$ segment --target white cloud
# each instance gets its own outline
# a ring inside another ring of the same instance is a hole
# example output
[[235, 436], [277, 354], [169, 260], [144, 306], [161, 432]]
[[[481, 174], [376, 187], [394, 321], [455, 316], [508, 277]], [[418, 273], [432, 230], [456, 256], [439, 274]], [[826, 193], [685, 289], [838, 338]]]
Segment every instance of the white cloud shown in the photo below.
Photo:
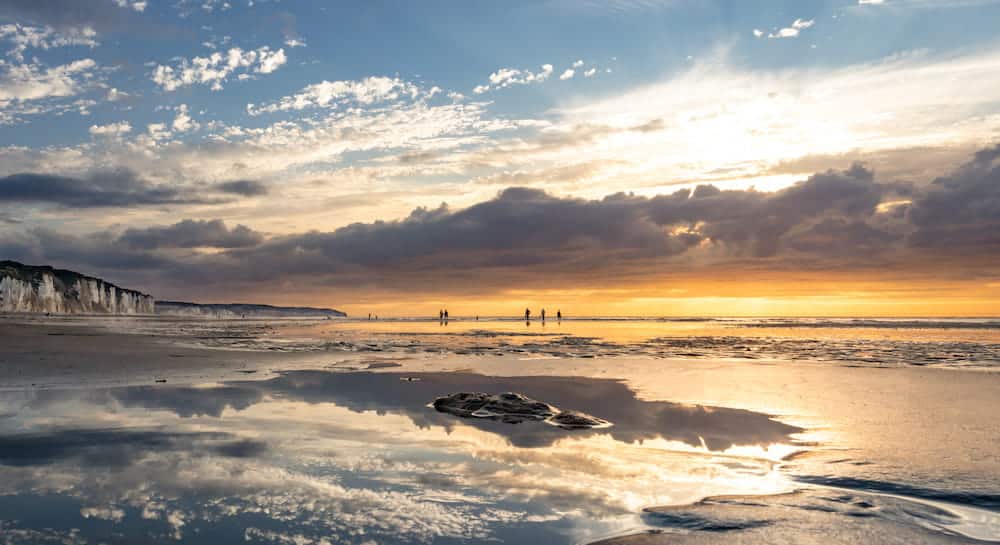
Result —
[[860, 5], [873, 4], [871, 5], [883, 4], [885, 0], [858, 0], [858, 4]]
[[130, 8], [137, 12], [144, 12], [147, 6], [147, 1], [143, 0], [114, 0], [117, 6], [124, 8]]
[[170, 132], [167, 128], [166, 124], [162, 123], [153, 123], [146, 126], [147, 127], [148, 136], [154, 141], [162, 140], [167, 138], [170, 136]]
[[188, 113], [188, 107], [186, 104], [182, 104], [177, 107], [177, 113], [171, 125], [174, 132], [186, 132], [200, 128], [200, 124], [191, 118]]
[[271, 73], [286, 63], [287, 60], [283, 49], [273, 52], [266, 49], [268, 48], [263, 48], [259, 50], [259, 62], [255, 72], [266, 74]]
[[51, 27], [39, 27], [23, 25], [15, 23], [0, 25], [0, 40], [11, 42], [14, 47], [6, 54], [22, 62], [25, 51], [30, 48], [47, 50], [54, 48], [72, 46], [86, 46], [92, 48], [100, 44], [96, 40], [97, 33], [90, 27], [72, 28], [61, 31], [57, 31]]
[[287, 38], [284, 42], [285, 45], [291, 48], [300, 47], [306, 47], [306, 42], [299, 38]]
[[352, 102], [363, 105], [368, 105], [405, 98], [413, 99], [422, 96], [430, 97], [440, 91], [437, 87], [425, 91], [415, 84], [398, 79], [381, 76], [374, 76], [359, 80], [324, 81], [304, 87], [299, 93], [284, 97], [272, 103], [258, 106], [249, 103], [246, 110], [252, 115], [280, 111], [299, 110], [316, 107], [334, 108], [345, 103]]
[[184, 59], [176, 66], [156, 65], [150, 78], [165, 91], [172, 91], [184, 86], [199, 84], [210, 85], [212, 90], [220, 90], [229, 76], [238, 71], [266, 74], [273, 72], [286, 63], [287, 60], [283, 49], [273, 50], [265, 46], [254, 50], [245, 51], [240, 48], [231, 48], [226, 53], [215, 52], [207, 57], [195, 57], [190, 60]]
[[587, 70], [586, 70], [583, 75], [588, 78], [593, 76], [596, 74], [597, 70], [596, 68], [591, 68]]
[[476, 86], [473, 90], [474, 93], [481, 94], [489, 90], [500, 89], [515, 85], [520, 85], [544, 82], [552, 75], [554, 68], [552, 64], [543, 64], [540, 71], [536, 72], [525, 70], [510, 68], [500, 68], [489, 76], [489, 84]]
[[89, 134], [96, 136], [120, 136], [125, 134], [131, 132], [132, 128], [129, 122], [125, 121], [121, 121], [121, 122], [104, 125], [93, 125], [89, 127]]
[[559, 77], [560, 80], [567, 80], [573, 78], [575, 74], [575, 70], [571, 69], [566, 69]]
[[88, 113], [87, 108], [95, 103], [90, 100], [78, 99], [68, 103], [61, 100], [81, 94], [99, 81], [96, 62], [91, 59], [82, 59], [64, 65], [49, 67], [34, 63], [18, 64], [0, 60], [0, 125], [20, 122], [24, 116], [76, 110], [83, 114]]
[[754, 29], [753, 31], [753, 35], [758, 38], [763, 37], [765, 33], [762, 30], [758, 29]]
[[583, 66], [584, 62], [583, 60], [578, 60], [572, 63], [572, 65], [573, 68], [578, 68], [582, 66]]
[[583, 139], [578, 146], [556, 152], [544, 149], [519, 159], [527, 164], [544, 165], [543, 161], [565, 161], [584, 156], [594, 161], [618, 161], [614, 178], [603, 178], [604, 187], [616, 182], [625, 187], [655, 186], [665, 179], [710, 179], [710, 173], [738, 167], [738, 175], [746, 181], [770, 164], [815, 154], [845, 154], [859, 149], [869, 153], [905, 148], [980, 144], [984, 134], [992, 134], [1000, 120], [996, 104], [996, 89], [1000, 87], [1000, 50], [960, 56], [935, 56], [920, 52], [895, 56], [876, 62], [826, 70], [799, 69], [756, 71], [734, 68], [724, 59], [706, 60], [667, 80], [612, 98], [562, 109], [563, 118], [553, 123], [564, 130], [590, 126], [637, 127], [662, 119], [661, 130], [647, 132], [609, 133], [599, 138]]
[[809, 28], [813, 26], [815, 22], [814, 20], [809, 20], [797, 19], [788, 27], [782, 28], [775, 32], [769, 33], [768, 38], [792, 38], [796, 37], [800, 34], [801, 30]]
[[107, 90], [106, 97], [107, 102], [116, 102], [128, 98], [131, 94], [120, 90], [113, 87]]

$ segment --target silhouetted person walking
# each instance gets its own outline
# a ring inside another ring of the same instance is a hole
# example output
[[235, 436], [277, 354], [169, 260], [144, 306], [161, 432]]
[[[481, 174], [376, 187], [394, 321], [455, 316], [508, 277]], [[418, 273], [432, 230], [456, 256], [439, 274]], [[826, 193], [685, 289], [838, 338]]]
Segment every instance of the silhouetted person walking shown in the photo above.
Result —
[[561, 322], [562, 317], [561, 310], [557, 310], [557, 321], [560, 322]]
[[544, 324], [546, 316], [546, 312], [544, 308], [542, 309], [541, 310], [541, 320]]
[[526, 308], [525, 311], [525, 318], [526, 322], [530, 322], [530, 313], [531, 315], [530, 309]]

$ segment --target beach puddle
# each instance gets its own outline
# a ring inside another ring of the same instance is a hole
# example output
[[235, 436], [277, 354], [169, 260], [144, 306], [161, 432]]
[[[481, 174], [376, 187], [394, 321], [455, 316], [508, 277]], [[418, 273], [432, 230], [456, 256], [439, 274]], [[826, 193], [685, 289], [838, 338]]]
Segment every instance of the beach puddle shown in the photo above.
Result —
[[[755, 411], [641, 399], [620, 380], [551, 376], [493, 377], [467, 372], [395, 372], [381, 360], [365, 361], [379, 371], [337, 369], [285, 372], [269, 378], [200, 385], [157, 384], [131, 387], [4, 392], [0, 425], [0, 529], [16, 543], [356, 543], [589, 543], [615, 536], [610, 543], [714, 543], [710, 536], [738, 532], [751, 544], [795, 527], [808, 534], [827, 524], [904, 536], [912, 543], [962, 542], [966, 521], [991, 511], [976, 508], [960, 513], [939, 506], [861, 490], [834, 492], [846, 483], [811, 482], [783, 468], [814, 445], [799, 440], [803, 429]], [[434, 399], [454, 400], [456, 392], [477, 393], [461, 399], [484, 401], [467, 415], [434, 409]], [[570, 420], [589, 418], [600, 426], [557, 426], [546, 421], [563, 414]], [[504, 418], [495, 411], [523, 412], [522, 408], [546, 409], [535, 418]], [[976, 537], [993, 536], [995, 520], [980, 517]]]

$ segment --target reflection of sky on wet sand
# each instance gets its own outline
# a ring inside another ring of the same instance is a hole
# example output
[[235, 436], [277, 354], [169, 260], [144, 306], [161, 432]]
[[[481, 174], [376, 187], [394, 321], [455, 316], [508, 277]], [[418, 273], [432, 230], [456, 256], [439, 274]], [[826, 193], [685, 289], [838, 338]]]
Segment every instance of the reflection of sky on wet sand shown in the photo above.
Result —
[[1000, 322], [988, 319], [945, 320], [889, 320], [785, 319], [746, 318], [742, 319], [598, 319], [531, 321], [504, 320], [400, 321], [336, 321], [307, 325], [286, 325], [267, 338], [210, 340], [211, 346], [305, 351], [339, 349], [358, 351], [452, 352], [460, 354], [502, 355], [511, 353], [540, 354], [557, 357], [614, 357], [775, 359], [789, 361], [820, 361], [851, 365], [884, 366], [934, 366], [990, 368], [1000, 366]]
[[[178, 539], [185, 542], [376, 543], [483, 541], [575, 543], [643, 525], [638, 510], [649, 505], [685, 504], [709, 495], [774, 493], [788, 489], [789, 484], [775, 469], [775, 460], [793, 448], [795, 428], [750, 411], [640, 401], [618, 381], [543, 377], [493, 378], [470, 374], [422, 374], [419, 381], [402, 381], [398, 374], [295, 372], [267, 381], [193, 387], [152, 387], [5, 393], [0, 428], [0, 510], [10, 531], [47, 531], [113, 542]], [[540, 423], [507, 424], [454, 418], [425, 407], [436, 396], [460, 390], [519, 391], [565, 409], [579, 410], [611, 420], [616, 425], [604, 430], [566, 431]], [[45, 536], [35, 535], [23, 542], [44, 542]]]

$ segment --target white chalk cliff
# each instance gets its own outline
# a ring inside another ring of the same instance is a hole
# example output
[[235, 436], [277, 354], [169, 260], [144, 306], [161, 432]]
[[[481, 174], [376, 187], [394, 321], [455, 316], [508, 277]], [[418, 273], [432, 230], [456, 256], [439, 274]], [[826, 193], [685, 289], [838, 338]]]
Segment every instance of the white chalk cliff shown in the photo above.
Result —
[[102, 280], [71, 271], [44, 266], [32, 266], [10, 261], [0, 261], [0, 312], [72, 313], [91, 314], [154, 314], [155, 304], [153, 297], [137, 291], [122, 288]]

